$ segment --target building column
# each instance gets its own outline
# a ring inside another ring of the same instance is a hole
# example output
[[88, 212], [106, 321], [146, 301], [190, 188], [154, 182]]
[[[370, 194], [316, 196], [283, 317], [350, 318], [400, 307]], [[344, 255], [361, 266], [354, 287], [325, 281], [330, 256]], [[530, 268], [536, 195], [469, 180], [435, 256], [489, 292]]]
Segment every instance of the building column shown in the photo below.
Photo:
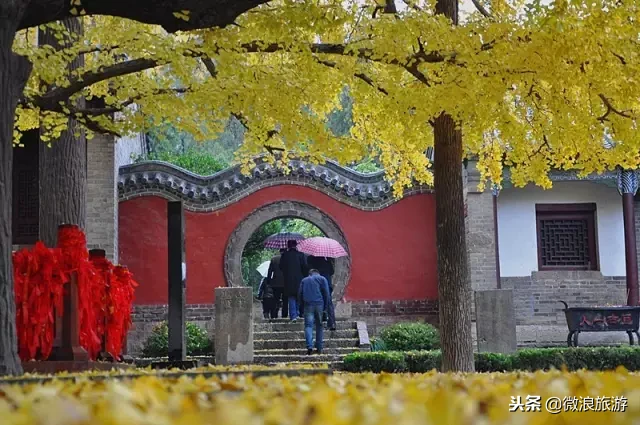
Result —
[[497, 280], [495, 214], [494, 203], [495, 197], [490, 190], [479, 190], [480, 174], [476, 167], [477, 161], [469, 160], [467, 166], [467, 206], [468, 214], [466, 222], [467, 228], [467, 242], [471, 282], [473, 290], [482, 290], [497, 289], [499, 284]]
[[86, 228], [87, 244], [89, 249], [102, 249], [106, 251], [107, 258], [114, 262], [118, 262], [117, 253], [117, 197], [115, 157], [115, 138], [108, 135], [97, 135], [87, 143], [87, 211]]
[[638, 189], [638, 177], [635, 170], [630, 170], [618, 168], [618, 190], [622, 197], [625, 249], [626, 276], [627, 296], [627, 305], [638, 305], [639, 292], [638, 283], [638, 270], [637, 259], [636, 236], [634, 206], [634, 197]]

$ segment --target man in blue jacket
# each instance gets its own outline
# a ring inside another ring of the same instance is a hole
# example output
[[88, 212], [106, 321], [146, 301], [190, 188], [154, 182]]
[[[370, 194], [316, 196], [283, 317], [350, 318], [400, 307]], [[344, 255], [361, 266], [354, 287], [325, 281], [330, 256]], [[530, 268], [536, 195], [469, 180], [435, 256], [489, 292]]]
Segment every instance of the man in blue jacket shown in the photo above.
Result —
[[323, 330], [322, 317], [323, 313], [328, 307], [330, 296], [328, 284], [327, 280], [315, 269], [311, 269], [308, 276], [301, 280], [298, 296], [300, 304], [304, 306], [304, 323], [307, 354], [311, 355], [313, 351], [313, 330], [314, 324], [316, 331], [316, 347], [318, 355], [322, 353], [323, 345]]

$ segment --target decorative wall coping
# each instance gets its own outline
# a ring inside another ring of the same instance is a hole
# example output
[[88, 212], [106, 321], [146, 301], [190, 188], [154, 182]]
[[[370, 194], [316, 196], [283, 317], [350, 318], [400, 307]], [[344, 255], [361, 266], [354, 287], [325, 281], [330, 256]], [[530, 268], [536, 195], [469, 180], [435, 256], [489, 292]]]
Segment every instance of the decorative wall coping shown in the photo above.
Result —
[[[579, 172], [575, 171], [553, 170], [549, 174], [549, 179], [553, 182], [562, 182], [575, 181], [596, 183], [615, 188], [617, 188], [617, 172], [613, 171], [606, 171], [601, 174], [593, 173], [583, 177], [578, 176]], [[510, 181], [511, 174], [509, 170], [505, 170], [503, 187], [507, 188], [514, 187]]]
[[[584, 177], [578, 177], [579, 171], [571, 170], [551, 170], [548, 175], [549, 179], [553, 182], [574, 181], [584, 181], [597, 183], [612, 187], [617, 189], [617, 171], [606, 171], [600, 174], [596, 173], [592, 173]], [[480, 182], [480, 174], [476, 167], [477, 160], [469, 160], [468, 162], [469, 166], [467, 167], [468, 177], [470, 187], [475, 189], [475, 186]], [[511, 181], [511, 171], [508, 167], [503, 169], [503, 188], [510, 188], [514, 187]]]
[[[391, 184], [386, 180], [384, 171], [371, 174], [363, 174], [341, 166], [335, 162], [329, 160], [324, 164], [313, 164], [294, 159], [289, 162], [290, 173], [286, 174], [281, 170], [265, 162], [261, 156], [249, 176], [241, 174], [240, 166], [235, 166], [209, 176], [201, 176], [165, 162], [157, 161], [149, 161], [120, 167], [118, 179], [118, 192], [120, 201], [142, 196], [156, 195], [171, 200], [183, 200], [186, 209], [193, 211], [214, 211], [225, 207], [263, 188], [278, 185], [295, 185], [309, 187], [320, 191], [339, 201], [356, 208], [373, 211], [385, 208], [398, 200], [393, 197]], [[405, 191], [404, 196], [433, 192], [430, 187], [419, 185]]]

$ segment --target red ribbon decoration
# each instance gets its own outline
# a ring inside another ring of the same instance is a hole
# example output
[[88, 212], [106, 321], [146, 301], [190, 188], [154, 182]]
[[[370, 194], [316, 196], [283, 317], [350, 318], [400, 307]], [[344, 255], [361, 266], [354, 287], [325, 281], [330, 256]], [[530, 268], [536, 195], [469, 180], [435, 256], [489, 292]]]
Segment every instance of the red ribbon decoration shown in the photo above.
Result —
[[62, 313], [64, 284], [70, 279], [62, 266], [62, 255], [59, 249], [49, 249], [41, 242], [37, 242], [31, 251], [23, 249], [13, 253], [14, 279], [14, 285], [16, 308], [16, 322], [18, 337], [19, 356], [24, 361], [34, 359], [45, 359], [49, 357], [53, 346], [55, 326], [55, 311]]
[[51, 353], [54, 339], [55, 315], [62, 316], [63, 308], [63, 292], [72, 272], [77, 272], [79, 318], [80, 324], [80, 343], [87, 351], [91, 359], [95, 360], [101, 351], [105, 350], [118, 360], [122, 350], [124, 341], [131, 324], [131, 314], [134, 291], [137, 284], [126, 267], [115, 267], [108, 259], [97, 257], [89, 260], [85, 235], [78, 226], [65, 225], [60, 227], [58, 235], [58, 248], [48, 249], [39, 240], [32, 250], [23, 249], [13, 254], [17, 323], [19, 354], [22, 361], [47, 359]]
[[121, 353], [122, 349], [127, 333], [131, 326], [131, 313], [135, 289], [138, 285], [134, 280], [132, 275], [126, 267], [120, 266], [114, 268], [114, 279], [110, 288], [108, 306], [108, 317], [106, 333], [107, 337], [106, 346], [107, 351], [115, 357]]
[[97, 331], [96, 308], [94, 304], [94, 297], [98, 297], [103, 288], [95, 270], [89, 259], [86, 243], [86, 238], [80, 227], [73, 225], [59, 226], [58, 237], [58, 247], [62, 251], [64, 265], [68, 273], [75, 271], [77, 275], [79, 316], [80, 326], [80, 345], [86, 349], [91, 359], [96, 359], [101, 349], [101, 341]]
[[[109, 298], [110, 290], [114, 280], [113, 273], [114, 266], [109, 260], [104, 257], [90, 255], [90, 259], [96, 271], [96, 280], [100, 281], [95, 285], [96, 293], [94, 296], [94, 303], [96, 326], [96, 333], [101, 336], [101, 344], [104, 351], [105, 341], [106, 326], [109, 314]], [[116, 358], [118, 353], [113, 353], [109, 353]]]

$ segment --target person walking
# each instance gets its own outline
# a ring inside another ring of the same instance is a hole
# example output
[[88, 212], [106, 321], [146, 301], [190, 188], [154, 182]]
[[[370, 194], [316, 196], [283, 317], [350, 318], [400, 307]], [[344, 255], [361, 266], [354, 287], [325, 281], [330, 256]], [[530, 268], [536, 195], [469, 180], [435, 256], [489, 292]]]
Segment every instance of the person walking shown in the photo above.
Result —
[[[335, 272], [334, 260], [333, 258], [309, 256], [308, 259], [308, 263], [309, 267], [318, 270], [319, 274], [327, 280], [330, 294], [332, 296], [333, 291], [332, 278]], [[326, 308], [327, 325], [331, 331], [335, 331], [336, 329], [335, 308], [331, 297], [330, 296], [327, 310]]]
[[258, 298], [262, 300], [263, 314], [264, 319], [273, 319], [277, 318], [277, 301], [274, 296], [274, 292], [271, 286], [270, 281], [268, 277], [264, 277], [261, 282], [258, 292]]
[[316, 336], [315, 345], [318, 354], [322, 354], [323, 346], [323, 335], [322, 314], [327, 309], [330, 298], [328, 283], [326, 279], [315, 269], [311, 269], [308, 276], [303, 279], [300, 285], [298, 297], [301, 304], [304, 305], [304, 330], [307, 349], [307, 354], [311, 355], [313, 351], [313, 328], [315, 327]]
[[267, 276], [273, 289], [274, 300], [276, 301], [275, 311], [276, 317], [281, 306], [282, 310], [281, 318], [288, 318], [288, 300], [285, 296], [284, 286], [284, 277], [280, 266], [281, 256], [287, 249], [280, 249], [280, 254], [271, 258], [268, 271]]
[[305, 257], [301, 252], [297, 250], [297, 243], [294, 239], [287, 242], [288, 249], [281, 255], [279, 266], [284, 278], [284, 287], [285, 295], [288, 301], [288, 308], [289, 318], [293, 321], [297, 320], [300, 313], [297, 300], [300, 283], [306, 274], [307, 268]]

